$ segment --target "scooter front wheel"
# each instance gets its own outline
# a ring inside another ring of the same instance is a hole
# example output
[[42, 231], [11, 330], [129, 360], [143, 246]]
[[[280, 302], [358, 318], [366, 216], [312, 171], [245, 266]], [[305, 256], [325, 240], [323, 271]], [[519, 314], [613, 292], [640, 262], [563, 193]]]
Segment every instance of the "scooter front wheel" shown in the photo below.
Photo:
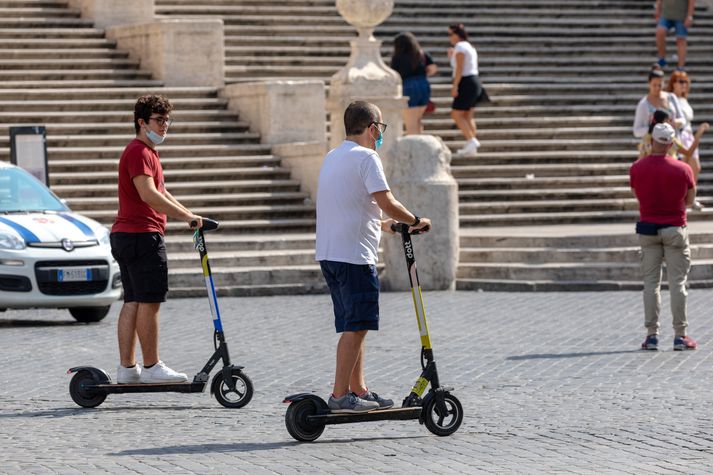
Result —
[[250, 379], [241, 370], [233, 369], [231, 374], [234, 384], [235, 389], [232, 389], [225, 383], [222, 371], [218, 372], [214, 377], [211, 384], [211, 391], [215, 396], [216, 400], [223, 406], [227, 408], [241, 408], [248, 404], [252, 398], [253, 394], [253, 385]]
[[86, 387], [94, 385], [98, 383], [93, 376], [90, 371], [81, 370], [72, 377], [69, 387], [70, 395], [74, 402], [83, 407], [88, 408], [98, 407], [106, 398], [106, 394], [97, 392]]
[[438, 404], [437, 397], [431, 397], [423, 409], [425, 413], [424, 422], [428, 430], [434, 434], [440, 436], [448, 436], [456, 432], [462, 423], [463, 415], [463, 409], [459, 400], [452, 394], [447, 392], [443, 394], [443, 404], [445, 411]]
[[324, 431], [325, 425], [308, 421], [308, 416], [317, 414], [318, 410], [317, 404], [312, 399], [304, 399], [299, 401], [293, 402], [289, 405], [285, 415], [285, 419], [286, 427], [290, 435], [295, 439], [302, 442], [311, 442], [317, 439]]

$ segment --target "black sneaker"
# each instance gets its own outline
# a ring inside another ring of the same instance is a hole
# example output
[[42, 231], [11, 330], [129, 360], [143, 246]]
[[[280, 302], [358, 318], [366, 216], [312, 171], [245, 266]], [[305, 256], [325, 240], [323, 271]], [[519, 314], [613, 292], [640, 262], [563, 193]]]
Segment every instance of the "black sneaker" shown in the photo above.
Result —
[[372, 401], [368, 401], [357, 396], [353, 392], [348, 392], [346, 395], [340, 398], [335, 398], [332, 394], [328, 401], [328, 407], [332, 413], [358, 413], [371, 411], [379, 408], [379, 403]]
[[366, 395], [358, 396], [367, 401], [371, 401], [379, 403], [379, 409], [387, 409], [393, 407], [394, 403], [392, 399], [385, 399], [381, 397], [376, 393], [371, 391], [367, 391]]

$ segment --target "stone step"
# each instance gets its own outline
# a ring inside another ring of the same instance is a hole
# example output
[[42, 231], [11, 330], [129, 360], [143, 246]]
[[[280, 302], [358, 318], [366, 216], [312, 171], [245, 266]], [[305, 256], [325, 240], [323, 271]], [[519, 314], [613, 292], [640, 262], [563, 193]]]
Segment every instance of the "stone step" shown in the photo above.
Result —
[[[222, 181], [228, 176], [235, 180], [288, 179], [290, 175], [289, 170], [281, 167], [265, 167], [251, 168], [212, 168], [176, 170], [168, 169], [164, 170], [164, 176], [167, 183], [175, 184], [183, 182], [190, 183], [195, 180], [206, 181]], [[116, 184], [117, 176], [116, 171], [96, 172], [85, 172], [77, 170], [70, 173], [53, 173], [50, 177], [50, 184], [74, 185], [89, 184]]]
[[[316, 221], [314, 218], [275, 218], [273, 219], [226, 220], [221, 221], [222, 233], [229, 234], [262, 234], [273, 233], [277, 234], [292, 233], [305, 233], [314, 232]], [[185, 229], [185, 223], [169, 222], [167, 225], [167, 230], [175, 231]]]
[[15, 30], [20, 29], [38, 29], [38, 30], [66, 28], [78, 29], [85, 28], [93, 28], [94, 24], [93, 20], [88, 20], [77, 17], [65, 16], [44, 16], [40, 17], [32, 16], [22, 17], [4, 15], [0, 17], [0, 34], [5, 30], [11, 29]]
[[[315, 214], [313, 205], [296, 204], [272, 204], [268, 205], [236, 206], [196, 206], [190, 210], [200, 215], [211, 216], [220, 221], [253, 221], [279, 219], [314, 219]], [[116, 216], [116, 209], [107, 209], [105, 210], [87, 210], [83, 212], [83, 215], [101, 222], [106, 223], [113, 222]]]
[[140, 96], [146, 94], [163, 94], [170, 98], [173, 103], [180, 99], [190, 100], [209, 99], [217, 99], [217, 89], [209, 87], [163, 87], [157, 88], [135, 87], [119, 87], [91, 88], [84, 87], [80, 88], [58, 88], [36, 89], [18, 89], [0, 88], [0, 101], [21, 101], [25, 102], [36, 101], [98, 101], [99, 99], [116, 101], [121, 100], [129, 100], [133, 102]]
[[16, 38], [11, 36], [5, 37], [0, 45], [0, 51], [20, 49], [30, 52], [36, 50], [50, 50], [57, 49], [61, 50], [75, 48], [100, 48], [109, 51], [113, 50], [116, 44], [114, 41], [108, 40], [102, 35], [97, 35], [89, 38], [81, 37], [72, 37], [72, 36], [60, 38], [28, 37]]
[[59, 17], [79, 17], [80, 12], [76, 10], [66, 8], [66, 6], [57, 6], [55, 3], [50, 6], [16, 6], [16, 4], [5, 5], [0, 6], [0, 17], [7, 19], [16, 17], [27, 18], [38, 17], [42, 18]]
[[[171, 133], [170, 138], [171, 143], [177, 145], [192, 145], [190, 146], [237, 144], [253, 144], [258, 142], [260, 138], [260, 134], [249, 132], [221, 133], [192, 133]], [[136, 136], [132, 134], [120, 135], [94, 134], [89, 134], [85, 135], [48, 135], [47, 140], [48, 147], [103, 147], [120, 146], [125, 145]], [[6, 145], [8, 141], [4, 140], [0, 136], [0, 144]]]
[[[265, 286], [278, 284], [323, 285], [324, 281], [319, 265], [315, 263], [310, 265], [274, 266], [267, 268], [263, 266], [234, 268], [235, 267], [227, 267], [211, 266], [214, 281], [218, 287], [247, 286]], [[193, 287], [205, 289], [205, 283], [200, 266], [196, 265], [191, 269], [174, 269], [169, 272], [169, 288]]]
[[[177, 196], [187, 193], [194, 194], [243, 193], [250, 192], [299, 191], [301, 185], [297, 180], [267, 179], [265, 180], [230, 180], [169, 183], [168, 188], [171, 193]], [[74, 197], [93, 197], [116, 196], [116, 183], [112, 184], [84, 185], [80, 186], [72, 185], [51, 185], [52, 190], [61, 198], [70, 199]]]
[[[230, 268], [237, 269], [247, 267], [259, 267], [263, 268], [289, 266], [311, 266], [315, 264], [315, 249], [288, 249], [283, 250], [235, 251], [231, 250], [225, 251], [210, 251], [209, 260], [212, 268]], [[175, 252], [169, 254], [169, 268], [173, 271], [179, 269], [200, 269], [200, 258], [194, 249], [193, 252]]]
[[[507, 189], [475, 190], [459, 190], [459, 199], [460, 203], [491, 201], [526, 201], [549, 200], [571, 200], [594, 199], [626, 199], [632, 196], [629, 186], [598, 186], [582, 187], [558, 188], [553, 187], [511, 190]], [[702, 200], [713, 193], [713, 186], [700, 183], [697, 188]]]
[[[531, 246], [519, 248], [460, 248], [459, 263], [522, 264], [574, 263], [613, 262], [631, 264], [640, 264], [640, 246], [633, 245], [628, 247], [586, 248], [570, 249], [537, 247]], [[713, 244], [691, 245], [691, 256], [694, 261], [713, 259]]]
[[594, 199], [566, 200], [530, 201], [519, 201], [513, 200], [502, 202], [467, 202], [459, 204], [459, 213], [461, 217], [475, 215], [482, 217], [493, 215], [536, 213], [548, 213], [555, 214], [565, 211], [589, 212], [602, 211], [638, 211], [638, 203], [635, 197], [629, 198]]
[[17, 88], [30, 90], [51, 88], [62, 89], [72, 89], [83, 85], [88, 88], [125, 87], [139, 87], [154, 88], [162, 86], [162, 82], [157, 80], [122, 78], [120, 79], [86, 79], [82, 80], [74, 79], [48, 79], [18, 80], [6, 81], [0, 84], [0, 88], [17, 89]]
[[586, 176], [619, 175], [627, 173], [631, 164], [623, 163], [605, 163], [601, 164], [530, 164], [508, 165], [465, 165], [451, 166], [451, 173], [458, 180], [465, 178], [514, 177], [530, 179], [540, 176]]
[[[176, 158], [188, 156], [201, 157], [224, 156], [250, 155], [257, 154], [268, 154], [272, 151], [270, 145], [254, 144], [242, 144], [228, 145], [220, 144], [212, 145], [204, 145], [198, 148], [187, 145], [162, 145], [161, 150], [161, 158]], [[48, 156], [59, 159], [78, 158], [84, 157], [88, 159], [94, 159], [113, 158], [120, 157], [124, 149], [124, 146], [116, 147], [93, 147], [89, 148], [77, 147], [62, 147], [56, 148], [48, 147]]]
[[[314, 252], [315, 244], [315, 233], [292, 234], [288, 233], [274, 234], [234, 235], [217, 232], [206, 234], [206, 245], [211, 259], [214, 252], [249, 252], [266, 251], [270, 252], [296, 250], [301, 251], [309, 250]], [[181, 233], [183, 234], [167, 235], [165, 239], [167, 251], [169, 256], [179, 252], [186, 253], [195, 252], [193, 240], [189, 233]]]
[[34, 39], [77, 39], [81, 38], [90, 39], [95, 39], [104, 38], [104, 31], [88, 26], [84, 28], [70, 28], [66, 27], [31, 28], [33, 27], [24, 28], [20, 27], [16, 28], [0, 28], [0, 39], [14, 39], [16, 40], [21, 38]]
[[0, 59], [4, 61], [10, 60], [39, 61], [46, 61], [76, 59], [88, 60], [105, 59], [127, 59], [129, 55], [127, 52], [106, 48], [64, 48], [30, 49], [26, 48], [22, 49], [9, 49], [5, 47], [0, 47]]
[[[136, 97], [124, 99], [93, 99], [93, 98], [69, 100], [0, 100], [0, 110], [7, 112], [19, 111], [26, 112], [50, 110], [54, 112], [68, 111], [73, 114], [79, 112], [94, 112], [115, 111], [123, 113], [129, 112], [133, 113], [133, 108], [136, 102]], [[212, 98], [179, 97], [170, 99], [176, 109], [191, 110], [199, 110], [204, 109], [209, 110], [222, 109], [227, 106], [227, 101], [220, 98]]]
[[[43, 123], [47, 122], [62, 123], [82, 122], [109, 123], [123, 122], [129, 124], [133, 123], [133, 107], [124, 111], [50, 111], [8, 112], [0, 111], [0, 123]], [[231, 111], [220, 109], [198, 110], [179, 110], [172, 111], [171, 116], [176, 122], [228, 120], [235, 120], [235, 114]]]
[[[301, 192], [274, 192], [250, 193], [223, 193], [211, 195], [194, 195], [186, 194], [175, 197], [185, 206], [191, 209], [202, 205], [212, 207], [227, 203], [237, 206], [268, 205], [279, 205], [309, 202], [307, 193]], [[81, 213], [96, 210], [116, 210], [118, 206], [118, 199], [115, 192], [112, 196], [92, 197], [77, 197], [66, 199], [67, 203], [72, 209]]]
[[152, 75], [148, 72], [135, 69], [114, 69], [108, 68], [84, 69], [66, 69], [68, 70], [56, 69], [18, 70], [0, 70], [0, 80], [5, 81], [16, 81], [20, 79], [24, 81], [57, 80], [109, 80], [118, 78], [127, 79], [150, 79]]
[[[623, 263], [618, 261], [610, 262], [598, 261], [600, 262], [574, 263], [543, 263], [539, 264], [517, 263], [503, 263], [481, 264], [461, 263], [458, 267], [457, 275], [459, 279], [534, 281], [553, 280], [558, 281], [624, 281], [641, 282], [640, 263], [636, 262]], [[700, 259], [692, 263], [689, 275], [691, 280], [711, 280], [713, 276], [713, 259]]]
[[[162, 158], [161, 162], [165, 170], [190, 169], [205, 169], [228, 168], [233, 169], [251, 167], [275, 167], [280, 165], [280, 159], [272, 155], [251, 155], [247, 156], [203, 157]], [[79, 159], [67, 159], [63, 160], [55, 159], [49, 160], [50, 173], [57, 172], [82, 170], [87, 172], [94, 171], [116, 171], [118, 164], [118, 158], [95, 160], [90, 162]]]

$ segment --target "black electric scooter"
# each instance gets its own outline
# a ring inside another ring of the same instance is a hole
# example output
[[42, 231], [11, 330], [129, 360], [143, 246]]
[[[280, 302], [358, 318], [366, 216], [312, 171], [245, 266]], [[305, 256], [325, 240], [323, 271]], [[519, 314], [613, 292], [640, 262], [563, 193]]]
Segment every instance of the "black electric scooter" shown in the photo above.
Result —
[[220, 359], [223, 363], [222, 371], [216, 373], [211, 383], [211, 392], [220, 404], [228, 408], [241, 408], [249, 403], [253, 394], [253, 386], [251, 380], [242, 371], [243, 366], [232, 365], [230, 359], [223, 331], [221, 319], [204, 237], [204, 233], [218, 228], [219, 223], [203, 217], [203, 227], [196, 230], [193, 236], [194, 246], [199, 253], [207, 290], [214, 327], [214, 343], [215, 351], [200, 372], [194, 376], [193, 381], [178, 383], [146, 383], [114, 384], [104, 370], [87, 366], [71, 367], [66, 373], [76, 373], [71, 380], [69, 387], [71, 398], [80, 406], [89, 408], [99, 406], [106, 398], [108, 394], [127, 393], [168, 392], [194, 393], [203, 391], [208, 381], [210, 373]]
[[[291, 436], [298, 441], [309, 442], [316, 440], [324, 431], [325, 425], [387, 420], [405, 420], [416, 419], [435, 435], [446, 436], [453, 434], [460, 427], [463, 417], [463, 409], [459, 400], [449, 392], [452, 388], [441, 387], [439, 380], [430, 340], [424, 305], [415, 262], [414, 252], [408, 225], [401, 223], [392, 225], [393, 230], [401, 234], [421, 340], [421, 374], [400, 408], [379, 409], [360, 413], [332, 413], [323, 399], [311, 393], [301, 393], [286, 397], [283, 402], [289, 404], [285, 417], [286, 428]], [[427, 394], [422, 396], [429, 385], [431, 386]], [[420, 234], [420, 230], [416, 230], [412, 234]]]

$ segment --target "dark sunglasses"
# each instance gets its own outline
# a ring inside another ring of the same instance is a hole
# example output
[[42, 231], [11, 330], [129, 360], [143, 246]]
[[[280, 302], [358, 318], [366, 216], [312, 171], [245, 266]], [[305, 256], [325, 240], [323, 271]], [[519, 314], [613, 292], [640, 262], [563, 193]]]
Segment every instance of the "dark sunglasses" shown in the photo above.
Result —
[[371, 122], [370, 125], [376, 125], [380, 132], [383, 133], [384, 133], [387, 128], [387, 124], [379, 122], [373, 121], [375, 122]]

